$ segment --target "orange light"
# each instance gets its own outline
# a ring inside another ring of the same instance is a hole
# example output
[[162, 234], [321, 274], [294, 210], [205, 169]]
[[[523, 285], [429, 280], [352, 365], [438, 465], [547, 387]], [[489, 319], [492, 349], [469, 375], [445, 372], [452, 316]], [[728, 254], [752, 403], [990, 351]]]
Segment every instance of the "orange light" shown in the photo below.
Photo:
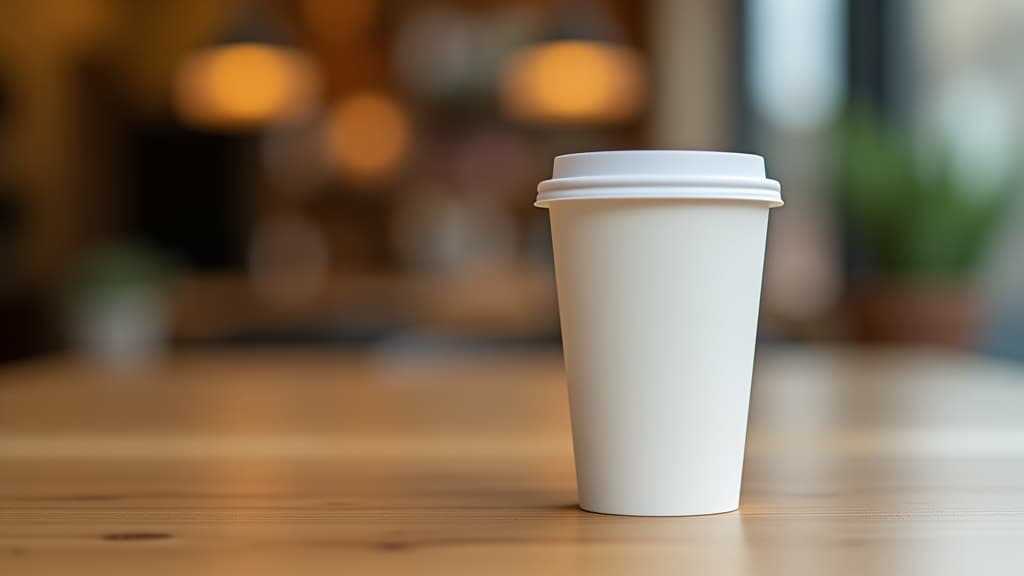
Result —
[[327, 120], [325, 142], [329, 160], [342, 175], [355, 180], [380, 180], [393, 172], [403, 159], [409, 144], [410, 134], [409, 122], [403, 109], [393, 97], [378, 92], [362, 92], [347, 97], [334, 106]]
[[195, 125], [215, 127], [248, 127], [300, 118], [308, 114], [315, 105], [319, 84], [315, 68], [309, 57], [297, 50], [258, 44], [234, 44], [209, 49], [193, 54], [184, 60], [179, 68], [176, 86], [175, 102], [179, 113], [185, 121]]
[[594, 42], [574, 41], [557, 41], [523, 49], [509, 57], [502, 69], [500, 91], [502, 107], [508, 115], [521, 120], [541, 122], [614, 122], [628, 120], [640, 111], [646, 95], [646, 77], [642, 58], [633, 50], [625, 46]]

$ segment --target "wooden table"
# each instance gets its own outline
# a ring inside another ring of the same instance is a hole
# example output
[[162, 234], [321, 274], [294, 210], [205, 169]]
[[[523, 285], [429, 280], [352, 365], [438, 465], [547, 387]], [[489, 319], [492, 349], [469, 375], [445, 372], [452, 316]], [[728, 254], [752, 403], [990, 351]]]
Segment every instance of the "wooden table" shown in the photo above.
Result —
[[0, 369], [0, 574], [160, 574], [369, 573], [492, 574], [580, 573], [957, 574], [1024, 573], [1024, 369], [1015, 365], [921, 351], [817, 349], [764, 349], [757, 364], [742, 506], [738, 513], [694, 518], [635, 518], [594, 515], [577, 510], [564, 384], [557, 353], [443, 356], [387, 350], [361, 355], [266, 350], [181, 353], [149, 371], [131, 374], [107, 372], [68, 358], [38, 361]]

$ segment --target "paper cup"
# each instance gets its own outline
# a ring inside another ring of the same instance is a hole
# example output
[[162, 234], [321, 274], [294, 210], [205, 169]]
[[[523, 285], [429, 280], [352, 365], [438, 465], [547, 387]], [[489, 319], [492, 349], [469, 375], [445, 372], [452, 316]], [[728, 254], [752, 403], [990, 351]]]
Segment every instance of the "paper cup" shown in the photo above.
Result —
[[553, 178], [539, 184], [536, 205], [550, 210], [564, 353], [569, 392], [580, 507], [586, 510], [610, 514], [658, 516], [711, 514], [732, 511], [738, 507], [769, 208], [782, 205], [779, 183], [765, 178], [763, 158], [754, 155], [687, 151], [625, 151], [576, 154], [556, 157]]

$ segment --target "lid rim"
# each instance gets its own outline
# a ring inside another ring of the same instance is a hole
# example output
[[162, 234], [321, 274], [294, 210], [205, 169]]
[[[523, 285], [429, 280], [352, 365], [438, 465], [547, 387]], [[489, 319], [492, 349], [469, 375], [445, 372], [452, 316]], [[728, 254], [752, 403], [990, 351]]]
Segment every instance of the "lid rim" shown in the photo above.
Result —
[[579, 176], [547, 179], [538, 184], [537, 190], [542, 193], [551, 191], [580, 188], [625, 187], [645, 188], [650, 187], [681, 187], [765, 189], [780, 192], [781, 184], [775, 180], [761, 177], [700, 175], [692, 176], [665, 174], [653, 175], [611, 175]]
[[748, 203], [766, 204], [770, 208], [779, 207], [785, 204], [779, 195], [768, 192], [746, 189], [726, 188], [716, 189], [688, 190], [651, 188], [641, 193], [626, 193], [604, 189], [577, 189], [539, 194], [533, 204], [538, 207], [545, 208], [550, 204], [557, 202], [595, 200], [651, 200], [730, 201]]

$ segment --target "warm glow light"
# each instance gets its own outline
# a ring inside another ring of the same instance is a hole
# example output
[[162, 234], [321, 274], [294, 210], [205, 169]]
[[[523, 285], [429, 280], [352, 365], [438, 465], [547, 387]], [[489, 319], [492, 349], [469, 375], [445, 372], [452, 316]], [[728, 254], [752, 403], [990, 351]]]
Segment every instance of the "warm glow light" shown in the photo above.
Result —
[[309, 57], [297, 50], [258, 44], [235, 44], [208, 49], [189, 56], [180, 66], [176, 86], [176, 107], [184, 120], [195, 125], [214, 127], [248, 127], [303, 117], [310, 112], [316, 102], [319, 83], [315, 68]]
[[349, 96], [338, 102], [331, 111], [327, 121], [325, 143], [330, 162], [345, 176], [358, 180], [378, 180], [394, 171], [403, 158], [409, 143], [410, 135], [409, 122], [403, 109], [395, 99], [383, 93], [364, 92]]
[[625, 46], [594, 42], [572, 41], [558, 41], [527, 48], [515, 53], [506, 62], [501, 73], [501, 102], [506, 113], [518, 119], [542, 122], [612, 122], [626, 120], [636, 115], [642, 107], [646, 93], [646, 81], [643, 63], [635, 51]]

